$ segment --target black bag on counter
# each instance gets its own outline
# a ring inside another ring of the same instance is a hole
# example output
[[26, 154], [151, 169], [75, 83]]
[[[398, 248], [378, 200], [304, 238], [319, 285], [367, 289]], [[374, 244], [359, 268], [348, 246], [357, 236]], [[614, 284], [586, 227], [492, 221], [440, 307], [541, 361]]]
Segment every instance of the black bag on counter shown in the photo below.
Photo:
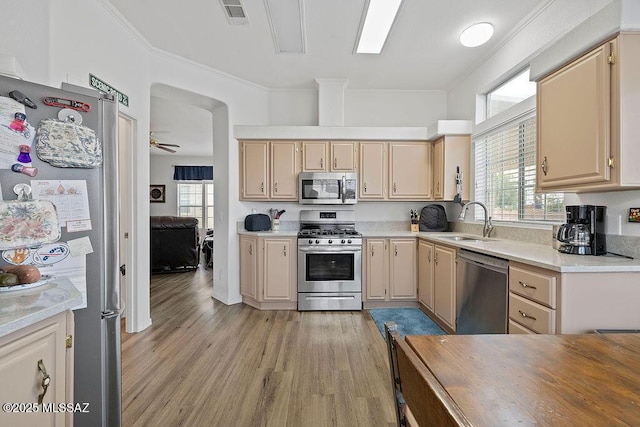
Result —
[[443, 206], [438, 204], [432, 204], [426, 206], [421, 210], [419, 222], [419, 231], [432, 232], [444, 232], [449, 230], [448, 222], [445, 210]]
[[250, 214], [245, 217], [245, 229], [248, 231], [266, 231], [270, 230], [271, 226], [271, 222], [269, 216], [265, 214]]

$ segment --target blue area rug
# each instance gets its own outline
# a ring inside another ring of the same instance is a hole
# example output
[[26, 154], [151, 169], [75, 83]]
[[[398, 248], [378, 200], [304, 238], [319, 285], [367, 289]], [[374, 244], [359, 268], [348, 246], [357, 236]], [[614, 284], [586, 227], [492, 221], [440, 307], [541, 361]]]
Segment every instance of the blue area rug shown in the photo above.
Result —
[[395, 322], [398, 328], [398, 331], [401, 336], [412, 335], [446, 335], [447, 333], [442, 329], [418, 308], [380, 308], [369, 310], [370, 314], [377, 326], [380, 332], [385, 340], [384, 323], [390, 321]]

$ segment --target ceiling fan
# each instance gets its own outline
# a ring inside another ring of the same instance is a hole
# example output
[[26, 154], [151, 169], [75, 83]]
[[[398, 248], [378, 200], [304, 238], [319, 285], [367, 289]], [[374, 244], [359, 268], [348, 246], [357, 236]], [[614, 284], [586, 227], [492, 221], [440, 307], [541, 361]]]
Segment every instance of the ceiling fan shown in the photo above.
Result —
[[180, 147], [180, 145], [175, 144], [163, 143], [159, 142], [154, 136], [154, 132], [150, 132], [149, 142], [151, 147], [159, 148], [159, 149], [167, 151], [171, 153], [177, 153], [175, 152], [177, 151], [167, 147]]

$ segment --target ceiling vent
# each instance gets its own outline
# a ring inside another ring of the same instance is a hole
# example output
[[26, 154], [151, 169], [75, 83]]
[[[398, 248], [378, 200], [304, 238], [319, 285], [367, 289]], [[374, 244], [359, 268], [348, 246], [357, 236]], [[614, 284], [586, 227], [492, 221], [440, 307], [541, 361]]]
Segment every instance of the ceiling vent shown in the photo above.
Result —
[[224, 10], [229, 23], [234, 24], [248, 24], [249, 21], [246, 15], [244, 7], [241, 0], [220, 0], [222, 6]]

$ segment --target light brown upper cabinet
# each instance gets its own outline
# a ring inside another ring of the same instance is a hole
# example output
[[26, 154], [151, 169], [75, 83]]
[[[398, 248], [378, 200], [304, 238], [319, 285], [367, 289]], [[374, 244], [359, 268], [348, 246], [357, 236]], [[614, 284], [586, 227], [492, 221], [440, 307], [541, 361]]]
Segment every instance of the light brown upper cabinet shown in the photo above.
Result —
[[357, 146], [356, 142], [346, 141], [333, 142], [323, 141], [304, 141], [302, 144], [303, 161], [302, 170], [306, 172], [352, 172], [356, 170]]
[[271, 142], [270, 183], [270, 199], [296, 200], [298, 195], [298, 182], [297, 177], [300, 170], [300, 165], [298, 152], [299, 150], [297, 142], [289, 141], [281, 141], [277, 142]]
[[240, 141], [240, 161], [241, 199], [267, 199], [269, 194], [268, 155], [268, 141]]
[[391, 142], [389, 145], [389, 198], [394, 199], [421, 199], [425, 200], [432, 197], [432, 164], [431, 160], [432, 150], [432, 144], [424, 142]]
[[283, 200], [297, 200], [297, 178], [300, 168], [299, 143], [295, 141], [278, 141], [274, 142], [264, 141], [240, 141], [240, 183], [241, 189], [240, 200], [268, 200], [272, 199]]
[[383, 142], [361, 142], [359, 153], [359, 169], [360, 173], [359, 182], [359, 198], [364, 200], [369, 199], [385, 199], [387, 194], [387, 143]]
[[456, 175], [460, 170], [461, 184], [461, 196], [464, 200], [469, 199], [469, 176], [468, 172], [470, 164], [470, 135], [448, 135], [442, 137], [435, 141], [433, 148], [433, 198], [437, 200], [453, 200], [458, 192], [456, 182]]
[[640, 156], [636, 141], [640, 135], [640, 121], [637, 116], [640, 109], [640, 80], [637, 76], [637, 71], [640, 67], [640, 34], [622, 34], [612, 40], [608, 41], [558, 70], [538, 81], [537, 96], [537, 187], [539, 191], [600, 191], [640, 187], [640, 170], [637, 166]]
[[325, 141], [302, 141], [302, 170], [306, 172], [324, 172], [328, 171], [327, 159], [328, 145]]
[[341, 142], [330, 142], [331, 161], [330, 170], [336, 172], [352, 172], [356, 170], [357, 148], [357, 144], [354, 142], [341, 141]]

